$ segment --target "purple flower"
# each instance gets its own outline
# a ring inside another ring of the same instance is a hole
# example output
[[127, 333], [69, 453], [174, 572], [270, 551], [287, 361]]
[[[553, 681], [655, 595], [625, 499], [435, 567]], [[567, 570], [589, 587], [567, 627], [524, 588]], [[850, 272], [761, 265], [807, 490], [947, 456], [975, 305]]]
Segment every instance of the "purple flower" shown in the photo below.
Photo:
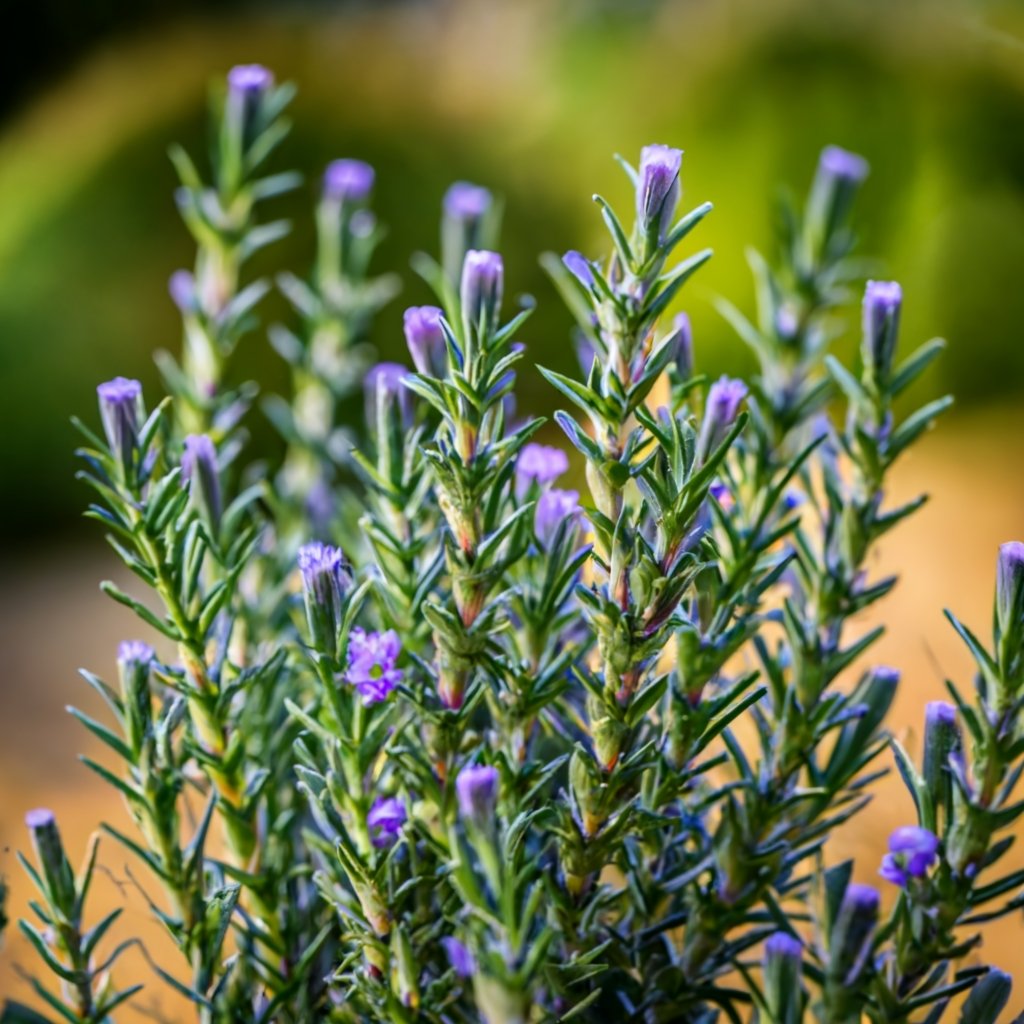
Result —
[[45, 808], [37, 808], [27, 812], [25, 819], [42, 873], [55, 903], [66, 913], [71, 911], [76, 898], [74, 874], [66, 858], [54, 812]]
[[568, 470], [569, 466], [568, 456], [564, 451], [556, 447], [542, 445], [535, 443], [529, 443], [522, 449], [517, 458], [515, 469], [515, 492], [518, 500], [522, 500], [532, 484], [536, 483], [541, 486], [551, 483]]
[[675, 361], [677, 373], [681, 380], [685, 381], [693, 377], [694, 365], [694, 357], [692, 327], [687, 313], [678, 313], [673, 322], [674, 332], [677, 336], [677, 345]]
[[488, 189], [463, 181], [459, 181], [452, 184], [446, 192], [443, 201], [443, 210], [446, 216], [456, 220], [476, 222], [485, 216], [492, 204], [493, 198]]
[[463, 316], [470, 328], [483, 324], [485, 330], [492, 330], [496, 326], [501, 304], [503, 289], [503, 263], [501, 255], [491, 251], [470, 249], [466, 254], [463, 264], [460, 290]]
[[859, 184], [868, 176], [869, 166], [865, 158], [834, 145], [830, 145], [823, 149], [819, 159], [819, 174], [826, 176], [831, 179], [842, 183]]
[[123, 665], [139, 665], [147, 668], [155, 658], [155, 650], [148, 644], [140, 640], [122, 641], [118, 648], [118, 662]]
[[194, 507], [204, 516], [211, 527], [216, 530], [220, 519], [222, 507], [220, 483], [216, 448], [211, 438], [204, 434], [186, 436], [181, 461], [182, 479], [189, 484], [190, 499]]
[[582, 254], [574, 250], [570, 250], [563, 255], [562, 262], [574, 277], [588, 290], [594, 286], [594, 276], [591, 264]]
[[353, 159], [338, 159], [329, 163], [325, 171], [323, 181], [323, 196], [330, 200], [345, 203], [361, 203], [367, 200], [373, 187], [375, 179], [375, 172], [372, 166], [362, 161]]
[[460, 814], [465, 818], [483, 827], [492, 821], [496, 808], [499, 786], [499, 775], [494, 767], [486, 765], [468, 765], [460, 771], [456, 779], [456, 793]]
[[464, 944], [452, 936], [446, 936], [441, 940], [450, 964], [458, 977], [466, 979], [472, 976], [476, 968], [475, 961], [472, 954]]
[[227, 79], [230, 92], [235, 95], [242, 97], [260, 96], [271, 88], [274, 82], [274, 77], [271, 71], [259, 64], [236, 65], [228, 73]]
[[419, 373], [428, 376], [443, 377], [446, 360], [446, 342], [442, 322], [444, 315], [439, 307], [427, 305], [407, 308], [402, 319], [407, 344], [413, 363]]
[[405, 386], [404, 381], [410, 370], [398, 363], [382, 362], [371, 368], [364, 379], [364, 387], [368, 422], [372, 430], [379, 430], [387, 426], [393, 410], [397, 409], [403, 427], [411, 424], [413, 411], [412, 394]]
[[765, 941], [765, 949], [766, 959], [778, 959], [799, 960], [802, 956], [803, 945], [797, 938], [783, 931], [776, 931]]
[[679, 180], [681, 167], [682, 151], [663, 145], [649, 145], [642, 148], [636, 196], [637, 216], [641, 229], [646, 234], [656, 227], [659, 241], [663, 240], [674, 215], [680, 196], [681, 189]]
[[378, 848], [385, 848], [393, 845], [407, 819], [407, 814], [404, 804], [398, 797], [378, 797], [374, 802], [367, 816], [367, 823], [373, 845]]
[[1000, 546], [997, 564], [997, 584], [996, 591], [997, 619], [1001, 633], [1005, 633], [1019, 625], [1024, 614], [1024, 543], [1013, 541]]
[[897, 829], [890, 835], [888, 845], [889, 851], [883, 858], [879, 874], [888, 881], [896, 885], [905, 886], [911, 878], [923, 878], [937, 858], [939, 840], [930, 830], [917, 826], [904, 826]]
[[863, 301], [863, 328], [862, 359], [871, 379], [884, 385], [890, 371], [896, 347], [899, 317], [902, 300], [902, 291], [899, 283], [868, 281]]
[[188, 270], [180, 269], [171, 274], [168, 283], [168, 290], [172, 300], [182, 314], [190, 314], [198, 311], [198, 295], [194, 275]]
[[578, 491], [552, 489], [543, 492], [538, 499], [535, 512], [535, 533], [542, 547], [546, 549], [550, 546], [560, 525], [567, 520], [575, 520], [577, 524], [580, 511]]
[[962, 744], [956, 708], [946, 701], [934, 701], [927, 704], [925, 718], [925, 731], [922, 762], [922, 775], [937, 810], [946, 807], [952, 781], [950, 774], [950, 757], [959, 753]]
[[130, 468], [138, 437], [139, 421], [142, 415], [142, 389], [139, 381], [122, 377], [117, 377], [97, 386], [97, 392], [102, 423], [111, 452], [118, 457], [125, 472]]
[[403, 672], [396, 667], [401, 651], [401, 646], [397, 633], [393, 630], [368, 633], [356, 626], [349, 635], [348, 662], [345, 678], [347, 682], [354, 686], [367, 706], [383, 701], [402, 680]]
[[957, 722], [957, 710], [951, 703], [944, 701], [933, 701], [926, 704], [926, 726], [955, 726]]
[[352, 578], [345, 557], [339, 548], [319, 542], [311, 542], [299, 548], [297, 559], [302, 578], [307, 619], [314, 647], [333, 657], [337, 649], [337, 633], [342, 620], [344, 600], [352, 583]]
[[709, 390], [705, 407], [705, 412], [698, 443], [699, 458], [706, 458], [722, 443], [739, 414], [739, 409], [748, 392], [746, 385], [741, 381], [723, 375]]
[[872, 939], [878, 920], [880, 900], [878, 891], [870, 886], [853, 882], [847, 886], [830, 934], [828, 976], [850, 985], [857, 980], [870, 956]]

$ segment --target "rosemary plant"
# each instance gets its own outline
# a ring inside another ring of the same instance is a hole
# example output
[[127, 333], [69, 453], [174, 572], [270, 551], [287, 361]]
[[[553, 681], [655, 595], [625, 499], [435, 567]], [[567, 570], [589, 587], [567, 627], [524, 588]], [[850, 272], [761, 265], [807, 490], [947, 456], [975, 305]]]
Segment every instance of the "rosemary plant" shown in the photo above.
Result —
[[[372, 362], [373, 316], [398, 293], [398, 277], [369, 274], [382, 231], [369, 207], [375, 172], [357, 159], [331, 163], [316, 200], [317, 255], [310, 279], [277, 275], [295, 322], [270, 328], [270, 340], [292, 369], [292, 394], [261, 403], [287, 444], [279, 469], [249, 453], [244, 423], [258, 389], [233, 383], [228, 364], [271, 284], [243, 279], [247, 258], [288, 228], [257, 217], [264, 201], [294, 188], [298, 176], [264, 169], [288, 130], [282, 113], [293, 91], [255, 65], [233, 69], [216, 101], [211, 181], [178, 149], [179, 205], [198, 246], [195, 271], [171, 279], [186, 339], [181, 360], [160, 356], [169, 396], [147, 404], [138, 382], [117, 378], [98, 387], [102, 430], [84, 426], [83, 479], [97, 495], [90, 509], [141, 590], [102, 589], [135, 612], [152, 639], [121, 644], [116, 687], [85, 671], [110, 712], [103, 722], [72, 709], [109, 753], [86, 764], [124, 798], [134, 831], [102, 826], [145, 871], [131, 876], [181, 954], [178, 962], [152, 964], [156, 977], [188, 998], [202, 1024], [663, 1022], [996, 1023], [1010, 996], [1010, 978], [977, 963], [975, 927], [1024, 906], [1024, 872], [1001, 869], [1024, 805], [1013, 797], [1024, 763], [1024, 544], [1001, 548], [991, 644], [950, 617], [978, 665], [972, 695], [950, 682], [951, 702], [928, 705], [922, 757], [916, 762], [884, 729], [900, 672], [869, 660], [880, 630], [856, 624], [897, 582], [870, 573], [872, 546], [925, 500], [898, 506], [888, 500], [889, 471], [949, 404], [944, 398], [905, 414], [904, 394], [942, 349], [937, 341], [900, 356], [900, 285], [861, 281], [852, 214], [868, 165], [834, 146], [824, 150], [804, 207], [787, 206], [772, 256], [753, 255], [757, 313], [720, 306], [759, 362], [750, 382], [699, 375], [682, 290], [712, 254], [690, 244], [711, 204], [681, 212], [681, 151], [653, 144], [626, 170], [636, 199], [628, 217], [594, 196], [609, 237], [607, 255], [541, 258], [578, 324], [579, 378], [543, 369], [569, 450], [537, 443], [541, 419], [516, 419], [513, 396], [533, 299], [510, 303], [497, 238], [499, 204], [488, 190], [461, 181], [443, 198], [440, 254], [412, 258], [438, 303], [404, 312], [410, 365]], [[49, 1009], [68, 1021], [111, 1022], [139, 987], [116, 988], [108, 972], [129, 938], [104, 956], [97, 947], [119, 930], [117, 909], [88, 929], [85, 902], [97, 848], [76, 880], [49, 812], [31, 811], [41, 929], [21, 924], [58, 986], [32, 982]], [[886, 896], [826, 855], [834, 829], [865, 810], [891, 751], [918, 815], [892, 834], [880, 871]], [[854, 301], [863, 306], [859, 359], [847, 367], [829, 352]], [[359, 432], [340, 426], [360, 383], [367, 417]], [[585, 494], [562, 485], [573, 460], [584, 469]]]

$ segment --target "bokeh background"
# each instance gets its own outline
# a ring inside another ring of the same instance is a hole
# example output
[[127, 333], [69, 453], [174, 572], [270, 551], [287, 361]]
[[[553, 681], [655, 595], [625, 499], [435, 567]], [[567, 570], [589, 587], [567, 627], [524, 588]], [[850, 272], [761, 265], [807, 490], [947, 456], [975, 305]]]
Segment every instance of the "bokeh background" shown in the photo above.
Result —
[[[165, 280], [193, 254], [171, 198], [175, 181], [165, 150], [175, 139], [201, 153], [208, 82], [236, 62], [260, 61], [301, 86], [283, 162], [309, 172], [311, 185], [277, 204], [296, 224], [291, 238], [267, 252], [257, 271], [308, 267], [312, 252], [310, 209], [318, 170], [336, 155], [366, 158], [378, 167], [377, 211], [391, 229], [379, 263], [404, 272], [403, 298], [381, 316], [376, 337], [382, 355], [401, 358], [400, 309], [428, 297], [406, 266], [415, 249], [435, 249], [440, 195], [451, 180], [464, 177], [496, 188], [508, 206], [503, 242], [510, 287], [541, 300], [528, 334], [531, 357], [554, 367], [571, 366], [568, 321], [536, 263], [539, 251], [573, 246], [596, 253], [603, 234], [590, 192], [628, 203], [626, 181], [610, 158], [656, 140], [683, 147], [685, 197], [717, 204], [700, 233], [717, 255], [686, 294], [702, 370], [749, 370], [749, 357], [712, 308], [716, 294], [752, 307], [745, 246], [767, 246], [779, 183], [805, 189], [821, 145], [835, 142], [864, 154], [873, 168], [858, 209], [863, 251], [905, 286], [904, 344], [942, 334], [951, 346], [918, 394], [956, 393], [958, 407], [895, 476], [896, 498], [927, 489], [934, 500], [884, 545], [877, 570], [897, 570], [905, 579], [883, 608], [890, 628], [875, 654], [905, 671], [894, 726], [914, 748], [923, 702], [940, 697], [945, 676], [967, 682], [968, 662], [940, 613], [947, 605], [978, 629], [988, 624], [996, 546], [1024, 534], [1024, 475], [1019, 471], [1024, 375], [1024, 4], [979, 0], [488, 0], [347, 3], [35, 0], [0, 40], [0, 827], [0, 870], [14, 887], [10, 912], [23, 914], [27, 892], [12, 852], [26, 845], [21, 816], [33, 805], [54, 806], [71, 847], [80, 850], [98, 819], [121, 820], [118, 801], [76, 762], [93, 744], [62, 710], [69, 701], [92, 708], [76, 667], [112, 674], [116, 641], [139, 630], [132, 618], [97, 594], [96, 582], [118, 572], [98, 533], [81, 522], [85, 491], [74, 482], [72, 411], [94, 418], [94, 383], [118, 373], [142, 378], [150, 396], [159, 388], [151, 352], [180, 343]], [[900, 786], [884, 782], [874, 805], [843, 835], [841, 853], [858, 856], [860, 875], [871, 878], [886, 834], [911, 814]], [[1011, 1005], [1024, 1010], [1024, 920], [1019, 916], [989, 930], [982, 956], [1022, 978]], [[108, 846], [102, 899], [125, 905], [125, 931], [146, 929], [147, 913], [117, 850]], [[235, 362], [240, 372], [275, 390], [285, 379], [264, 335], [253, 335]], [[0, 994], [32, 1001], [17, 968], [34, 966], [25, 945], [9, 929], [0, 956]], [[131, 1019], [189, 1019], [154, 979]], [[520, 401], [533, 413], [550, 410], [553, 395], [528, 373]], [[274, 443], [255, 415], [255, 444]], [[159, 960], [162, 946], [150, 928], [150, 948]], [[286, 314], [271, 300], [268, 317]]]

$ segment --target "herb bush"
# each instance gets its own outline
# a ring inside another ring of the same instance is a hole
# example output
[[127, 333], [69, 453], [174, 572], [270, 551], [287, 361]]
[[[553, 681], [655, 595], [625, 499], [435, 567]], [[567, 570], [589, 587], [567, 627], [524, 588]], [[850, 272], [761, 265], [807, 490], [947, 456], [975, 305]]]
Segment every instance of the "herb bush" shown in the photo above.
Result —
[[[188, 997], [200, 1022], [687, 1022], [996, 1022], [1010, 996], [1010, 978], [976, 963], [977, 925], [1020, 907], [1024, 873], [1000, 870], [1023, 805], [1012, 798], [1024, 764], [1024, 544], [1000, 549], [991, 642], [950, 618], [977, 663], [976, 677], [925, 709], [923, 755], [916, 763], [884, 729], [899, 671], [866, 663], [879, 632], [851, 621], [895, 586], [866, 569], [874, 543], [924, 502], [893, 507], [885, 495], [888, 471], [949, 404], [940, 399], [904, 416], [897, 400], [941, 351], [940, 341], [899, 353], [900, 286], [861, 280], [850, 213], [868, 165], [834, 146], [823, 151], [806, 204], [784, 208], [774, 256], [752, 255], [757, 315], [720, 307], [760, 364], [751, 382], [698, 375], [687, 317], [668, 315], [710, 251], [687, 252], [710, 203], [679, 215], [681, 151], [654, 144], [626, 171], [636, 190], [628, 218], [594, 196], [611, 242], [606, 259], [541, 257], [577, 324], [578, 378], [540, 369], [562, 409], [553, 415], [586, 475], [586, 495], [559, 486], [570, 456], [532, 440], [542, 421], [518, 419], [513, 394], [531, 302], [509, 314], [497, 245], [499, 205], [486, 189], [458, 182], [444, 198], [440, 256], [412, 260], [440, 304], [405, 311], [410, 366], [372, 364], [372, 318], [398, 291], [397, 278], [370, 269], [382, 231], [370, 209], [374, 170], [354, 159], [329, 165], [316, 211], [319, 249], [311, 276], [277, 276], [294, 315], [268, 335], [292, 371], [292, 396], [258, 399], [287, 445], [279, 467], [252, 459], [243, 425], [259, 393], [228, 373], [272, 283], [245, 277], [248, 257], [285, 234], [287, 223], [261, 220], [262, 203], [297, 186], [298, 175], [264, 170], [288, 132], [284, 112], [293, 91], [259, 65], [232, 69], [215, 109], [209, 178], [177, 148], [178, 207], [198, 246], [195, 268], [170, 279], [184, 325], [182, 357], [159, 354], [168, 397], [144, 400], [139, 383], [121, 377], [98, 386], [101, 428], [80, 423], [91, 516], [140, 583], [133, 594], [105, 582], [106, 594], [135, 610], [149, 638], [120, 645], [117, 686], [82, 672], [110, 709], [103, 721], [72, 711], [109, 751], [90, 767], [124, 797], [135, 830], [102, 829], [136, 861], [148, 903], [181, 954], [178, 962], [152, 963], [155, 980]], [[86, 901], [98, 844], [76, 875], [49, 810], [27, 814], [35, 857], [22, 861], [40, 894], [22, 928], [43, 962], [33, 983], [50, 1017], [10, 1004], [5, 1020], [113, 1021], [141, 986], [117, 983], [118, 910], [97, 919]], [[852, 881], [852, 865], [827, 858], [829, 835], [868, 806], [871, 784], [895, 763], [917, 813], [891, 836], [877, 888]], [[847, 303], [864, 290], [859, 365], [847, 368], [828, 353]], [[339, 409], [364, 389], [367, 427], [358, 437], [340, 426]]]

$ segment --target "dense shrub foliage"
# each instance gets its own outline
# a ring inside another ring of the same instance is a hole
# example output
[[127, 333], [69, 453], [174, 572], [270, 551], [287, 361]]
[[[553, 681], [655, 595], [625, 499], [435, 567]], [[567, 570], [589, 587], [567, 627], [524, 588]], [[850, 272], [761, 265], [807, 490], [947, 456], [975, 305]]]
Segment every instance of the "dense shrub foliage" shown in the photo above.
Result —
[[[355, 159], [329, 165], [316, 212], [319, 248], [312, 274], [276, 278], [294, 313], [268, 335], [292, 371], [292, 394], [259, 399], [288, 446], [280, 467], [254, 460], [244, 430], [258, 388], [233, 385], [270, 282], [246, 278], [246, 261], [288, 229], [261, 217], [264, 200], [294, 188], [298, 176], [264, 169], [286, 134], [290, 89], [252, 65], [231, 70], [215, 120], [210, 177], [177, 149], [178, 207], [199, 248], [195, 268], [170, 280], [185, 328], [181, 357], [158, 356], [169, 396], [154, 403], [136, 381], [118, 378], [98, 387], [102, 429], [83, 424], [82, 478], [96, 494], [90, 512], [139, 583], [131, 594], [105, 582], [108, 595], [135, 610], [150, 638], [120, 645], [116, 686], [83, 672], [110, 709], [103, 721], [73, 712], [109, 751], [88, 765], [123, 796], [135, 829], [103, 828], [137, 860], [149, 901], [182, 956], [153, 972], [190, 999], [200, 1022], [716, 1022], [996, 1022], [1009, 997], [1009, 978], [963, 959], [977, 941], [973, 926], [1020, 906], [1023, 875], [999, 869], [1021, 809], [1012, 792], [1024, 764], [1024, 544], [1002, 547], [990, 644], [951, 618], [977, 663], [977, 676], [925, 710], [921, 758], [913, 759], [884, 730], [900, 673], [869, 661], [878, 633], [855, 622], [896, 584], [867, 568], [874, 543], [922, 504], [892, 505], [885, 490], [890, 468], [948, 405], [943, 399], [906, 414], [900, 396], [942, 349], [937, 341], [900, 353], [898, 284], [860, 281], [850, 213], [867, 164], [834, 146], [823, 152], [806, 204], [783, 210], [776, 253], [751, 258], [758, 293], [755, 315], [721, 307], [760, 363], [751, 382], [700, 376], [680, 290], [712, 254], [689, 248], [710, 203], [679, 215], [681, 151], [653, 144], [626, 170], [636, 191], [628, 218], [594, 196], [609, 233], [609, 256], [542, 257], [557, 290], [577, 319], [578, 377], [545, 370], [567, 449], [536, 443], [540, 421], [517, 417], [514, 393], [532, 303], [505, 301], [497, 202], [486, 189], [459, 182], [444, 196], [440, 255], [413, 258], [440, 304], [405, 311], [410, 366], [370, 363], [373, 314], [397, 295], [397, 278], [370, 271], [382, 230], [370, 209], [374, 170]], [[97, 848], [74, 874], [51, 812], [30, 811], [37, 923], [20, 922], [49, 972], [35, 986], [54, 1014], [67, 1021], [108, 1022], [138, 989], [116, 985], [115, 913], [96, 921], [86, 900]], [[871, 783], [895, 762], [917, 811], [892, 837], [878, 873], [891, 901], [826, 854], [830, 834], [869, 804]], [[864, 292], [859, 365], [847, 368], [828, 354], [846, 305]], [[340, 426], [339, 409], [362, 386], [367, 424], [359, 437]], [[570, 456], [585, 469], [586, 494], [564, 487]]]

